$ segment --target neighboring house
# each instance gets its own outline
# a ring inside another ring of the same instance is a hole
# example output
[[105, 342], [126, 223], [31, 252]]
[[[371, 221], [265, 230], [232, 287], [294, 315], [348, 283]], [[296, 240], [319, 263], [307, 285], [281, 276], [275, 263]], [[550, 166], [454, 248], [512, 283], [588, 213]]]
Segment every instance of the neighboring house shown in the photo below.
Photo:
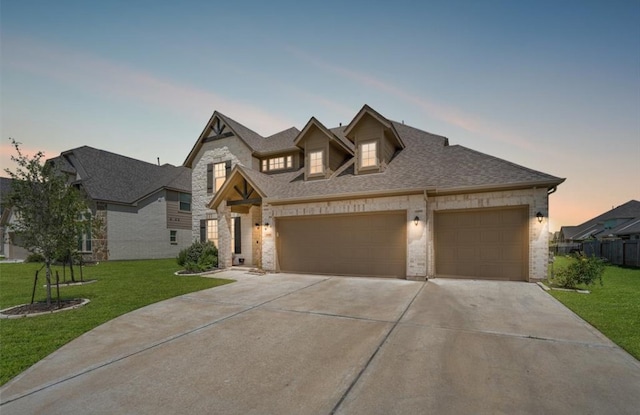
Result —
[[91, 224], [79, 240], [79, 248], [85, 258], [95, 260], [148, 259], [177, 257], [179, 250], [191, 245], [191, 175], [189, 169], [166, 164], [161, 166], [86, 146], [63, 152], [60, 156], [48, 161], [58, 164], [63, 172], [69, 175], [69, 183], [76, 186], [86, 195], [90, 210]]
[[183, 164], [192, 169], [193, 213], [193, 238], [213, 240], [219, 248], [220, 266], [227, 267], [241, 263], [270, 271], [421, 279], [437, 276], [531, 281], [546, 278], [548, 258], [548, 197], [564, 179], [533, 170], [457, 145], [449, 145], [449, 140], [391, 120], [365, 105], [346, 126], [328, 128], [313, 116], [301, 131], [291, 128], [265, 138], [219, 112], [214, 112]]
[[609, 239], [640, 239], [640, 201], [632, 200], [628, 202], [587, 221], [578, 226], [565, 226], [561, 227], [560, 236], [560, 242], [565, 243], [578, 243], [587, 240], [596, 239], [600, 240]]
[[26, 259], [29, 254], [27, 250], [19, 246], [20, 242], [20, 238], [15, 233], [11, 231], [11, 225], [15, 219], [14, 213], [8, 203], [8, 197], [10, 193], [13, 180], [9, 178], [0, 177], [0, 254], [8, 259]]

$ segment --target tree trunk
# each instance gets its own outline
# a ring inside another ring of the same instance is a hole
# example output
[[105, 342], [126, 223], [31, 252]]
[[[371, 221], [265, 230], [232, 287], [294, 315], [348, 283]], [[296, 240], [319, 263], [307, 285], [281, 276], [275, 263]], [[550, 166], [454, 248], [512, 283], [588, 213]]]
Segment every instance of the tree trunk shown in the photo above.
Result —
[[51, 261], [47, 259], [46, 264], [46, 281], [47, 301], [47, 306], [51, 306]]

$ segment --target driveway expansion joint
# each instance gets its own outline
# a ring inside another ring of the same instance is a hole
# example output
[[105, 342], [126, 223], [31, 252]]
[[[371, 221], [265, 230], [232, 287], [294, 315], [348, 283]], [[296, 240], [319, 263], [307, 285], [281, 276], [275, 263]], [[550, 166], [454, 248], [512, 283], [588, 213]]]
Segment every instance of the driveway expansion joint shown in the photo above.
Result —
[[387, 332], [367, 361], [355, 377], [349, 386], [342, 395], [341, 397], [330, 413], [330, 415], [334, 415], [339, 409], [346, 398], [358, 382], [377, 355], [390, 336], [398, 326], [400, 322], [418, 296], [427, 284], [425, 281], [408, 303], [399, 317], [393, 324], [391, 328]]

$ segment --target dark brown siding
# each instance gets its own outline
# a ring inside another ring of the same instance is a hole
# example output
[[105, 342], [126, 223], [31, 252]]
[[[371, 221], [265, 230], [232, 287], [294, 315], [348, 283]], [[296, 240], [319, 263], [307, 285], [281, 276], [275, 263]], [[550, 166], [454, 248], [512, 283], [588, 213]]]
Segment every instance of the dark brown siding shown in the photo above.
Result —
[[178, 229], [191, 230], [191, 212], [179, 211], [179, 195], [177, 192], [167, 191], [167, 229]]

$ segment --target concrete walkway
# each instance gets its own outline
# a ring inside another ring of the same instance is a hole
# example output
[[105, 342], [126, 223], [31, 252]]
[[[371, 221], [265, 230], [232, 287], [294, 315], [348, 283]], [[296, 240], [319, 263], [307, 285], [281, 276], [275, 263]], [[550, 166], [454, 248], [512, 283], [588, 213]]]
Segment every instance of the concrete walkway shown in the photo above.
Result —
[[636, 413], [640, 407], [640, 363], [533, 284], [439, 279], [426, 283], [413, 281], [275, 274], [255, 277], [234, 270], [215, 276], [238, 279], [236, 283], [179, 297], [140, 309], [105, 324], [76, 339], [23, 373], [0, 390], [0, 414], [15, 414], [215, 414], [513, 414]]

